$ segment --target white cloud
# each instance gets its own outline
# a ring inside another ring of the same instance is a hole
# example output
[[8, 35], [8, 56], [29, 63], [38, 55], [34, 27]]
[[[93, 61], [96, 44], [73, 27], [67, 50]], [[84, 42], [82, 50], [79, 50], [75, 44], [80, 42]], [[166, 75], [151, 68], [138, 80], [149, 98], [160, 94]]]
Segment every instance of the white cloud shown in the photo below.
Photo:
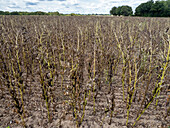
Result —
[[73, 4], [71, 5], [76, 4], [79, 2], [76, 0], [67, 0], [68, 5], [69, 4]]
[[133, 9], [134, 12], [135, 8], [141, 3], [149, 1], [147, 0], [0, 0], [0, 10], [5, 11], [46, 11], [44, 12], [53, 11], [58, 11], [62, 13], [79, 13], [90, 14], [94, 13], [103, 14], [109, 14], [110, 9], [114, 6], [119, 7], [117, 6], [127, 5], [131, 6]]

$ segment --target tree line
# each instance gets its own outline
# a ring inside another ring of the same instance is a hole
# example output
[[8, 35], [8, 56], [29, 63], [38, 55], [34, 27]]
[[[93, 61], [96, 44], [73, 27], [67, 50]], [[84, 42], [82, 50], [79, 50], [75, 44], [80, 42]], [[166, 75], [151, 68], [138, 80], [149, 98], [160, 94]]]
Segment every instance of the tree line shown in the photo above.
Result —
[[53, 12], [44, 12], [40, 11], [32, 12], [25, 12], [19, 11], [21, 12], [15, 11], [11, 12], [7, 11], [0, 11], [0, 15], [63, 15], [58, 12], [59, 11]]
[[170, 0], [162, 1], [157, 1], [155, 2], [152, 0], [149, 1], [144, 3], [142, 3], [135, 9], [135, 13], [133, 15], [132, 7], [128, 6], [124, 6], [114, 7], [110, 10], [110, 14], [113, 15], [117, 15], [132, 16], [132, 15], [136, 16], [153, 17], [169, 17], [170, 15]]

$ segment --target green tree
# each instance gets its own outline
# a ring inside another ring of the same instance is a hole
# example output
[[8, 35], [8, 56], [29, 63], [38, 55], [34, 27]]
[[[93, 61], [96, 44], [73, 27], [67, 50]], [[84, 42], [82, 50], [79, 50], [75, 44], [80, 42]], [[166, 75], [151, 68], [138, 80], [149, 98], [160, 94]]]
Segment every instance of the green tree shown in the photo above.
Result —
[[119, 6], [116, 11], [117, 15], [119, 15], [120, 17], [121, 13], [121, 7], [123, 6]]
[[140, 4], [135, 10], [135, 15], [138, 16], [150, 16], [151, 14], [150, 9], [151, 11], [152, 5], [155, 3], [153, 2], [155, 1], [151, 0], [145, 3]]
[[164, 16], [165, 14], [164, 15], [165, 10], [165, 6], [164, 1], [156, 1], [152, 6], [150, 12], [151, 12], [151, 16], [158, 17]]
[[114, 7], [110, 10], [110, 14], [113, 15], [117, 15], [117, 10], [116, 12], [117, 8], [118, 7]]
[[4, 14], [5, 15], [10, 15], [10, 12], [9, 11], [5, 11]]
[[133, 14], [132, 8], [131, 7], [126, 5], [127, 6], [120, 6], [117, 8], [118, 7], [114, 7], [110, 10], [110, 14], [115, 15], [119, 15], [120, 16], [121, 15], [128, 16]]
[[14, 11], [9, 14], [11, 15], [19, 15], [19, 13], [20, 12]]
[[0, 11], [0, 15], [4, 15], [4, 12], [2, 11]]
[[76, 16], [76, 14], [74, 13], [69, 14], [72, 16]]
[[57, 11], [55, 12], [48, 12], [48, 15], [59, 15], [61, 14]]
[[168, 1], [162, 1], [164, 4], [164, 15], [162, 16], [166, 17], [170, 17], [170, 0], [166, 0]]
[[135, 10], [135, 15], [138, 16], [146, 16], [161, 17], [169, 17], [170, 15], [170, 0], [165, 1], [161, 0], [163, 1], [156, 1], [154, 4], [153, 0], [151, 0], [145, 3], [140, 4]]
[[129, 6], [121, 6], [120, 13], [121, 15], [128, 16], [133, 14], [132, 8]]
[[38, 11], [33, 14], [37, 15], [45, 15], [47, 13], [40, 11]]

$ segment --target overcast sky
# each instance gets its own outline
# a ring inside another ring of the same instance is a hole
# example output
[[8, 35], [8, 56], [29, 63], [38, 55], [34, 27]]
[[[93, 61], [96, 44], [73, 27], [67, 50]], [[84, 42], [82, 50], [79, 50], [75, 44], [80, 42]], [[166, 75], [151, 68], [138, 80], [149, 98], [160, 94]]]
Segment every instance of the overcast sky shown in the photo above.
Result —
[[134, 12], [136, 7], [140, 4], [144, 2], [146, 2], [149, 0], [0, 0], [0, 10], [5, 11], [39, 11], [50, 12], [58, 11], [65, 14], [68, 13], [72, 13], [91, 14], [109, 14], [109, 12], [113, 6], [117, 6], [128, 5], [132, 7]]

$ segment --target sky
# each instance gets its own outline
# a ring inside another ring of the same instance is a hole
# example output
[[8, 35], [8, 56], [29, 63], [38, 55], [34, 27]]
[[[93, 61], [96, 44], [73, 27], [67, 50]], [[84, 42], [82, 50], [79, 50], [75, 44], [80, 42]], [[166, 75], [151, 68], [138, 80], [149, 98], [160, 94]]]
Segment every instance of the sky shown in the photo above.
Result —
[[33, 12], [38, 11], [49, 12], [53, 12], [58, 11], [59, 13], [68, 14], [72, 13], [81, 14], [109, 14], [110, 11], [112, 7], [116, 6], [116, 7], [120, 6], [125, 5], [131, 6], [133, 10], [134, 11], [136, 7], [142, 3], [149, 1], [147, 0], [0, 0], [0, 10], [3, 11], [24, 11]]

